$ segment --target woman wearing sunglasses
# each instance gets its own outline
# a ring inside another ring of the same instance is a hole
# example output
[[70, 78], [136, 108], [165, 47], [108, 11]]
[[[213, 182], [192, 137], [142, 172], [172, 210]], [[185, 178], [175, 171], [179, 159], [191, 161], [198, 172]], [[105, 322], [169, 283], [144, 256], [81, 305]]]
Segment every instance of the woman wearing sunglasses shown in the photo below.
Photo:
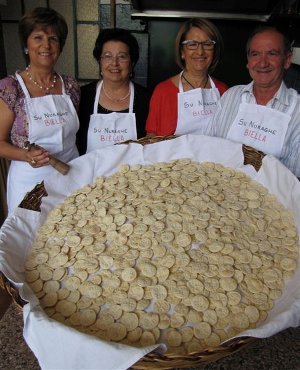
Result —
[[211, 119], [217, 108], [220, 97], [228, 88], [226, 84], [210, 77], [219, 62], [222, 45], [221, 35], [215, 25], [206, 19], [193, 18], [182, 25], [177, 35], [175, 45], [176, 61], [182, 70], [180, 73], [158, 84], [154, 90], [150, 103], [149, 115], [147, 119], [146, 128], [148, 136], [158, 135], [162, 136], [176, 134], [180, 135], [189, 133], [200, 134], [204, 133]]
[[131, 81], [134, 75], [134, 68], [139, 58], [139, 46], [135, 37], [128, 30], [117, 28], [112, 29], [105, 29], [100, 32], [96, 40], [93, 55], [100, 67], [100, 80], [91, 82], [81, 88], [81, 99], [79, 109], [80, 128], [77, 134], [77, 147], [81, 155], [87, 152], [120, 142], [128, 140], [133, 140], [145, 136], [145, 124], [148, 112], [149, 102], [150, 97], [146, 89], [142, 86]]

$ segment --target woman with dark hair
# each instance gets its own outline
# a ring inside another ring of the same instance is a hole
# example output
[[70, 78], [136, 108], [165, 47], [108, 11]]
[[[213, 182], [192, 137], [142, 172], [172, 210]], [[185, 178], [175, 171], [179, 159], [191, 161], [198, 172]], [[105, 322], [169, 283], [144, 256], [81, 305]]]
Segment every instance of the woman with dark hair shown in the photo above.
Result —
[[106, 29], [100, 32], [96, 40], [93, 55], [100, 67], [100, 80], [92, 82], [86, 85], [81, 87], [81, 98], [79, 112], [80, 128], [77, 135], [77, 145], [80, 155], [87, 152], [130, 139], [135, 140], [138, 138], [145, 136], [145, 124], [148, 112], [149, 100], [150, 96], [145, 88], [131, 81], [134, 75], [134, 68], [139, 58], [139, 46], [137, 41], [133, 35], [127, 30], [118, 28]]
[[210, 77], [219, 62], [222, 46], [222, 39], [218, 30], [214, 24], [207, 20], [198, 18], [194, 18], [185, 22], [181, 27], [177, 35], [175, 43], [175, 49], [176, 61], [182, 71], [178, 74], [158, 84], [155, 89], [151, 98], [150, 104], [149, 115], [147, 119], [146, 128], [148, 136], [157, 135], [166, 136], [164, 135], [195, 133], [202, 134], [207, 126], [217, 107], [219, 98], [228, 88], [226, 84]]
[[[79, 105], [80, 93], [79, 86], [75, 80], [68, 76], [60, 75], [53, 69], [63, 49], [68, 32], [68, 27], [63, 17], [51, 8], [44, 8], [38, 7], [23, 16], [19, 23], [19, 35], [27, 66], [25, 70], [17, 71], [15, 75], [6, 77], [0, 81], [0, 156], [11, 161], [8, 177], [7, 195], [8, 209], [10, 213], [18, 205], [28, 191], [32, 190], [37, 183], [41, 182], [50, 171], [49, 160], [49, 155], [53, 155], [62, 161], [67, 162], [77, 157], [78, 153], [76, 146], [76, 135], [79, 125], [78, 117], [76, 111]], [[37, 144], [28, 151], [28, 142]]]

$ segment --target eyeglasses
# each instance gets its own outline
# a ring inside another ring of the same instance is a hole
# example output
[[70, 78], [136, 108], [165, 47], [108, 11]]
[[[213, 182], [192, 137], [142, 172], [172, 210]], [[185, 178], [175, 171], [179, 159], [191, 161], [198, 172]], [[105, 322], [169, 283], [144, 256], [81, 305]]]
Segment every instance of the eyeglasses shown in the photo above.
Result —
[[121, 52], [114, 56], [110, 53], [107, 52], [100, 56], [103, 62], [108, 63], [112, 63], [115, 58], [118, 62], [123, 63], [128, 62], [130, 59], [130, 55], [124, 52]]
[[212, 50], [214, 47], [216, 43], [216, 41], [210, 40], [201, 41], [193, 40], [186, 40], [182, 42], [182, 45], [185, 45], [188, 50], [197, 50], [200, 45], [202, 46], [204, 50]]

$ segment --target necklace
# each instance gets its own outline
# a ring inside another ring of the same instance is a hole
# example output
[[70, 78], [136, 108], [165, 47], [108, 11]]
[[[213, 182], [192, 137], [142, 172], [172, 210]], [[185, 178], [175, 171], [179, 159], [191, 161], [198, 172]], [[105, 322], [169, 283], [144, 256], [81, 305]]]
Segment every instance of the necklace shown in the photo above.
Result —
[[[186, 78], [183, 72], [182, 76], [185, 81], [194, 89], [198, 88], [196, 87], [194, 87]], [[206, 78], [206, 81], [203, 87], [201, 88], [205, 88], [207, 86], [208, 80], [208, 75]], [[199, 88], [202, 86], [197, 87]]]
[[43, 86], [38, 83], [33, 77], [29, 70], [30, 70], [30, 66], [29, 64], [26, 68], [26, 73], [30, 80], [38, 87], [42, 90], [43, 90], [45, 95], [49, 95], [50, 94], [50, 90], [54, 88], [56, 83], [57, 77], [56, 73], [54, 72], [52, 84], [49, 86]]
[[102, 88], [104, 93], [107, 98], [113, 101], [122, 101], [126, 99], [130, 94], [130, 87], [128, 92], [124, 97], [117, 99], [119, 98], [112, 98], [106, 91], [104, 87], [104, 83], [102, 83]]

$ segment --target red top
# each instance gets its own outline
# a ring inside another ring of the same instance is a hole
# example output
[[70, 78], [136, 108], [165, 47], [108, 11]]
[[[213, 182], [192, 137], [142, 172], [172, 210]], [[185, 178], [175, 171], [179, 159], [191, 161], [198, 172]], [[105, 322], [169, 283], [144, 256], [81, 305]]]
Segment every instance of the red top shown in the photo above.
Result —
[[[178, 104], [177, 95], [179, 91], [178, 87], [174, 85], [170, 78], [158, 84], [155, 88], [151, 98], [149, 112], [146, 124], [146, 132], [159, 136], [165, 136], [174, 134], [176, 130], [177, 125], [178, 109]], [[221, 95], [228, 89], [228, 86], [224, 83], [215, 79], [213, 79], [214, 82]]]

